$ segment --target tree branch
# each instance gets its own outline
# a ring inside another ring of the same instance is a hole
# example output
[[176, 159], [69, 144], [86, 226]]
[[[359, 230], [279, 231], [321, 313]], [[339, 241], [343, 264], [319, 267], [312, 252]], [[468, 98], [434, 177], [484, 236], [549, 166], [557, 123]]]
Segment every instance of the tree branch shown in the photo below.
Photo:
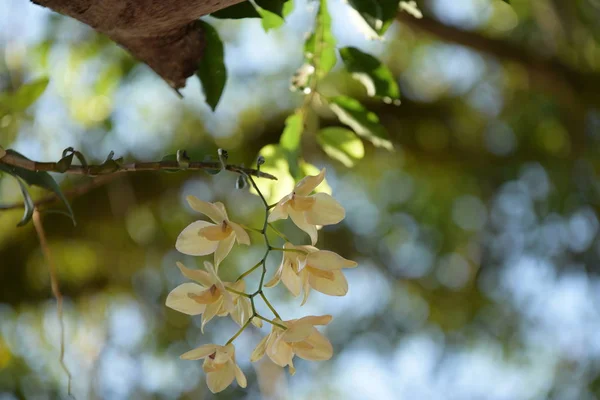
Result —
[[567, 100], [572, 104], [582, 97], [597, 104], [598, 100], [597, 94], [600, 90], [600, 74], [594, 73], [589, 73], [578, 71], [554, 58], [549, 58], [529, 51], [502, 40], [489, 38], [470, 32], [461, 30], [441, 23], [431, 18], [425, 17], [417, 19], [401, 11], [397, 16], [397, 20], [407, 26], [433, 35], [443, 41], [459, 44], [489, 55], [502, 59], [518, 63], [526, 68], [532, 81], [538, 82], [561, 97], [568, 96]]
[[92, 176], [107, 175], [118, 173], [129, 172], [170, 170], [207, 170], [218, 171], [222, 169], [238, 173], [276, 180], [275, 176], [261, 171], [257, 169], [245, 168], [240, 166], [229, 164], [223, 165], [219, 162], [191, 162], [185, 167], [180, 166], [177, 161], [159, 161], [149, 162], [127, 163], [121, 164], [113, 160], [111, 164], [91, 165], [84, 166], [78, 165], [71, 165], [65, 171], [55, 162], [38, 162], [30, 160], [13, 153], [8, 152], [4, 157], [0, 158], [0, 162], [8, 165], [23, 168], [32, 171], [40, 171]]

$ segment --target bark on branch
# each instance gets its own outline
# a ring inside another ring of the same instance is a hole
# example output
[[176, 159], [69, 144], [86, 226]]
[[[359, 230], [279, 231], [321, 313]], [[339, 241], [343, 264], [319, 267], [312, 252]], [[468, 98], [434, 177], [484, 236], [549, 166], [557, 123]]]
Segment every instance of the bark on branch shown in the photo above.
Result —
[[263, 172], [257, 169], [247, 168], [230, 164], [222, 164], [219, 162], [198, 162], [190, 161], [186, 167], [182, 168], [177, 161], [161, 161], [126, 163], [121, 163], [113, 162], [108, 165], [104, 164], [100, 165], [71, 165], [64, 171], [57, 162], [41, 162], [33, 161], [15, 154], [8, 153], [0, 159], [0, 163], [33, 171], [40, 171], [92, 176], [109, 175], [117, 173], [130, 172], [150, 171], [173, 170], [203, 170], [218, 171], [222, 169], [237, 173], [275, 180], [278, 178], [268, 173]]
[[88, 25], [107, 36], [126, 49], [135, 57], [149, 66], [171, 86], [175, 89], [184, 87], [187, 78], [195, 72], [202, 59], [204, 46], [204, 35], [202, 29], [195, 21], [200, 17], [238, 3], [243, 0], [30, 0], [36, 4], [47, 7], [58, 13], [72, 17]]

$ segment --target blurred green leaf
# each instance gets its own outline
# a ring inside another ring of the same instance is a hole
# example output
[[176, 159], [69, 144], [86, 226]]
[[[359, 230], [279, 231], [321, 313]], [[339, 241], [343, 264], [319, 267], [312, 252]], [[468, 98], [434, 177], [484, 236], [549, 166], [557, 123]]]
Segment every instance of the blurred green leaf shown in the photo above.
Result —
[[242, 2], [211, 14], [212, 17], [223, 19], [263, 18], [262, 22], [263, 28], [267, 31], [272, 28], [280, 27], [284, 22], [283, 18], [289, 14], [293, 8], [293, 0], [286, 1], [278, 0], [258, 0], [254, 2], [248, 1]]
[[203, 21], [197, 21], [204, 28], [206, 44], [204, 51], [204, 55], [196, 73], [201, 82], [207, 103], [213, 111], [216, 109], [224, 89], [227, 78], [227, 74], [224, 59], [224, 46], [216, 30], [210, 25]]
[[338, 96], [330, 99], [329, 100], [330, 109], [334, 112], [341, 122], [353, 129], [355, 133], [371, 142], [376, 146], [392, 150], [393, 146], [389, 139], [388, 131], [380, 124], [379, 119], [376, 114], [368, 110], [357, 100], [346, 96]]
[[326, 75], [335, 65], [337, 60], [335, 49], [336, 44], [335, 39], [331, 31], [331, 18], [327, 6], [327, 0], [321, 0], [318, 12], [316, 16], [315, 27], [313, 31], [305, 43], [304, 49], [307, 60], [314, 66], [317, 79], [319, 79]]
[[323, 149], [327, 155], [336, 160], [339, 161], [347, 167], [353, 167], [357, 161], [364, 157], [364, 147], [362, 141], [357, 137], [355, 133], [345, 128], [337, 127], [329, 127], [321, 130], [317, 135], [317, 141]]
[[31, 219], [33, 214], [34, 208], [34, 204], [32, 199], [24, 183], [17, 175], [9, 166], [4, 164], [0, 164], [0, 171], [7, 173], [15, 178], [19, 184], [23, 196], [24, 202], [24, 214], [21, 220], [17, 225], [17, 227], [21, 227], [28, 223]]
[[244, 1], [244, 2], [236, 4], [213, 13], [210, 16], [221, 19], [232, 19], [255, 18], [259, 18], [261, 17], [259, 13], [249, 1]]
[[6, 93], [0, 94], [0, 105], [14, 112], [20, 112], [24, 111], [34, 103], [45, 91], [49, 82], [49, 78], [41, 78], [32, 82], [24, 84], [14, 93]]
[[266, 33], [271, 29], [275, 29], [278, 28], [284, 24], [284, 19], [276, 14], [265, 9], [259, 7], [255, 8], [262, 18], [261, 24]]
[[304, 114], [300, 111], [291, 115], [286, 119], [285, 128], [280, 139], [280, 146], [284, 153], [288, 161], [289, 169], [292, 176], [297, 177], [299, 171], [298, 164], [298, 159], [300, 151], [300, 146], [301, 138], [304, 128]]
[[[284, 196], [290, 193], [293, 189], [296, 180], [291, 176], [289, 166], [285, 152], [280, 145], [269, 144], [265, 146], [259, 151], [259, 155], [264, 156], [265, 162], [261, 167], [261, 171], [277, 176], [277, 180], [261, 179], [256, 180], [257, 185], [269, 203], [277, 202]], [[253, 187], [250, 192], [256, 193]]]
[[6, 150], [4, 150], [4, 149], [1, 145], [0, 148], [0, 159], [6, 155]]
[[382, 36], [387, 30], [395, 18], [398, 8], [399, 0], [349, 0], [350, 6], [355, 9], [364, 20], [369, 27], [378, 36]]
[[398, 85], [390, 70], [375, 57], [356, 48], [352, 47], [346, 47], [339, 50], [342, 58], [348, 71], [351, 72], [353, 77], [362, 83], [365, 87], [369, 96], [374, 96], [381, 97], [385, 99], [399, 99], [400, 93]]
[[[9, 166], [4, 164], [0, 164], [3, 170], [7, 171], [13, 175], [21, 178], [30, 185], [38, 186], [52, 192], [63, 202], [74, 225], [76, 225], [76, 223], [74, 215], [70, 205], [59, 186], [49, 173], [41, 171], [32, 171], [16, 166]], [[13, 150], [9, 149], [5, 151], [9, 154], [15, 155], [27, 159], [25, 156]]]
[[15, 178], [18, 182], [24, 199], [24, 214], [21, 220], [17, 225], [17, 227], [21, 227], [28, 223], [31, 219], [33, 214], [34, 208], [34, 204], [32, 199], [25, 185], [22, 180], [15, 176]]

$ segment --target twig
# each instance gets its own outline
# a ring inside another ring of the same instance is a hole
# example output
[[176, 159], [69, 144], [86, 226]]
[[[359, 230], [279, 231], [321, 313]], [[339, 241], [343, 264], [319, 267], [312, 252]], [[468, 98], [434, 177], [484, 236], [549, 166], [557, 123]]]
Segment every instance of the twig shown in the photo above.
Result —
[[[4, 157], [0, 159], [0, 163], [20, 167], [32, 171], [40, 171], [92, 176], [107, 175], [118, 173], [129, 172], [170, 170], [208, 170], [217, 171], [221, 170], [222, 166], [220, 162], [189, 162], [186, 168], [182, 168], [177, 161], [161, 161], [129, 163], [119, 164], [115, 162], [108, 165], [89, 165], [85, 166], [77, 165], [70, 165], [64, 172], [56, 162], [38, 162], [26, 159], [15, 154], [7, 153]], [[247, 168], [235, 165], [227, 164], [224, 168], [230, 171], [258, 177], [276, 180], [275, 176], [255, 169]]]
[[47, 263], [51, 282], [51, 286], [52, 292], [57, 302], [57, 314], [60, 326], [60, 364], [68, 378], [68, 395], [71, 396], [71, 384], [72, 376], [64, 361], [65, 345], [65, 333], [63, 315], [63, 298], [61, 294], [57, 277], [56, 270], [46, 238], [39, 211], [36, 207], [32, 217], [36, 232], [38, 236], [43, 253]]

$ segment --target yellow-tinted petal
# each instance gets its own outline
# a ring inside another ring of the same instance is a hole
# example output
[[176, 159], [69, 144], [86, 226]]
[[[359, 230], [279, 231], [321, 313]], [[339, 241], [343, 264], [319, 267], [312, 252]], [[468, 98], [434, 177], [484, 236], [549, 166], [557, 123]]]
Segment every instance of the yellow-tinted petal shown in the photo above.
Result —
[[330, 315], [323, 315], [321, 316], [309, 316], [303, 317], [295, 321], [294, 320], [294, 324], [307, 324], [312, 326], [319, 325], [326, 325], [330, 323], [333, 317]]
[[334, 271], [326, 271], [314, 268], [309, 268], [308, 270], [312, 276], [328, 280], [333, 280], [334, 278]]
[[230, 294], [226, 289], [223, 283], [219, 277], [213, 265], [209, 262], [205, 260], [204, 265], [209, 273], [214, 283], [217, 287], [223, 297], [225, 305], [225, 309], [230, 312], [233, 308], [233, 300]]
[[317, 176], [306, 176], [300, 181], [296, 184], [294, 192], [298, 195], [303, 196], [307, 196], [313, 191], [321, 184], [324, 179], [326, 171], [324, 167]]
[[314, 245], [317, 241], [318, 236], [317, 235], [317, 230], [315, 225], [312, 225], [307, 222], [305, 216], [305, 212], [301, 212], [297, 211], [290, 207], [288, 211], [290, 217], [296, 226], [305, 232], [309, 235], [311, 239], [311, 243]]
[[270, 336], [271, 335], [267, 335], [261, 340], [255, 348], [250, 358], [251, 362], [254, 362], [260, 360], [264, 355], [266, 350], [267, 342]]
[[233, 231], [229, 224], [226, 225], [221, 224], [217, 225], [213, 225], [202, 228], [198, 233], [201, 236], [211, 241], [221, 241], [227, 238], [231, 235]]
[[224, 205], [222, 202], [215, 202], [214, 204], [219, 210], [224, 220], [228, 220], [228, 217], [225, 206]]
[[236, 364], [234, 362], [235, 373], [235, 377], [237, 382], [240, 387], [245, 388], [247, 385], [247, 381], [245, 376], [243, 372], [240, 367]]
[[235, 353], [235, 349], [234, 345], [231, 343], [225, 346], [219, 346], [214, 359], [215, 363], [223, 364], [232, 359]]
[[283, 340], [281, 340], [281, 335], [275, 335], [271, 334], [269, 338], [267, 345], [266, 353], [271, 360], [276, 364], [282, 367], [290, 364], [293, 358], [293, 354], [291, 346]]
[[186, 227], [180, 234], [177, 239], [175, 247], [181, 253], [194, 256], [201, 256], [213, 253], [217, 249], [218, 242], [212, 241], [209, 240], [199, 234], [200, 230], [209, 226], [214, 226], [210, 223], [205, 221], [196, 221]]
[[312, 208], [316, 201], [313, 197], [302, 196], [296, 195], [289, 203], [291, 207], [297, 211], [306, 211]]
[[344, 268], [349, 268], [356, 267], [357, 263], [351, 260], [346, 259], [335, 253], [331, 251], [323, 250], [319, 250], [319, 251], [308, 254], [306, 262], [308, 266], [326, 271], [337, 270]]
[[338, 270], [336, 271], [330, 271], [333, 275], [333, 279], [330, 279], [319, 277], [313, 274], [309, 274], [309, 282], [311, 287], [315, 290], [328, 295], [335, 296], [343, 296], [347, 293], [348, 289], [348, 284], [346, 279], [342, 272]]
[[302, 280], [300, 276], [294, 272], [293, 268], [289, 262], [286, 262], [282, 268], [281, 280], [291, 293], [296, 297], [301, 293], [302, 285]]
[[186, 198], [188, 202], [192, 209], [205, 215], [218, 224], [224, 220], [226, 220], [226, 216], [215, 204], [211, 203], [201, 200], [194, 196], [187, 196]]
[[182, 274], [184, 276], [189, 279], [196, 281], [206, 287], [210, 287], [213, 283], [211, 279], [209, 274], [205, 271], [197, 269], [190, 269], [180, 262], [176, 262], [177, 267], [178, 267]]
[[234, 244], [235, 240], [235, 235], [231, 234], [226, 238], [224, 240], [220, 241], [215, 252], [214, 258], [215, 262], [215, 266], [218, 267], [222, 261], [230, 252]]
[[197, 303], [206, 305], [215, 302], [221, 295], [216, 286], [217, 285], [212, 285], [212, 286], [199, 293], [191, 294], [187, 294], [191, 299]]
[[300, 323], [296, 322], [292, 323], [284, 333], [282, 339], [287, 342], [297, 342], [302, 341], [308, 337], [312, 332], [314, 328], [313, 326], [307, 323]]
[[222, 368], [216, 371], [207, 373], [207, 385], [209, 389], [212, 393], [217, 393], [222, 391], [228, 387], [233, 381], [235, 377], [235, 369], [233, 363], [227, 363], [224, 368]]
[[248, 234], [239, 224], [232, 222], [228, 222], [229, 225], [233, 230], [235, 234], [237, 241], [239, 244], [250, 245], [250, 238]]
[[205, 305], [198, 303], [191, 298], [190, 295], [199, 294], [203, 292], [205, 288], [194, 283], [188, 282], [178, 286], [169, 293], [166, 300], [166, 306], [180, 312], [190, 315], [197, 315], [202, 314], [205, 310]]
[[284, 267], [282, 264], [276, 272], [274, 276], [266, 283], [263, 285], [266, 287], [273, 287], [278, 284], [281, 279], [282, 273]]
[[304, 274], [303, 275], [303, 289], [304, 295], [301, 304], [302, 307], [306, 302], [308, 298], [310, 291], [309, 274], [305, 273], [305, 270], [303, 270]]
[[314, 204], [310, 209], [306, 211], [306, 221], [311, 224], [316, 225], [327, 225], [336, 224], [345, 218], [345, 210], [333, 197], [325, 193], [318, 193], [312, 196], [315, 200]]
[[214, 344], [206, 344], [187, 352], [180, 356], [181, 359], [192, 360], [196, 360], [204, 358], [216, 352], [218, 346]]
[[284, 202], [283, 199], [272, 209], [271, 210], [268, 218], [268, 222], [273, 222], [282, 219], [287, 219], [288, 217], [288, 208], [289, 206], [287, 198], [288, 197], [287, 195]]
[[317, 330], [313, 328], [313, 331], [309, 337], [303, 342], [299, 343], [299, 346], [294, 345], [293, 349], [296, 355], [303, 359], [315, 361], [329, 360], [333, 354], [333, 348], [328, 339]]
[[201, 328], [201, 332], [204, 333], [204, 326], [213, 318], [219, 313], [219, 311], [223, 304], [223, 298], [221, 295], [216, 302], [207, 305], [205, 310], [202, 316]]

